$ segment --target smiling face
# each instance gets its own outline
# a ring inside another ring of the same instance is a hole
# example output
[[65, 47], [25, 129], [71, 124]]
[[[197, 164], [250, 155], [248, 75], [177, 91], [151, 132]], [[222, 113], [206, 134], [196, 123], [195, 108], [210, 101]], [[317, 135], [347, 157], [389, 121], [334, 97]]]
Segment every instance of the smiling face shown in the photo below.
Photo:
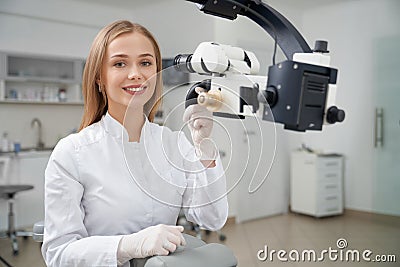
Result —
[[101, 74], [101, 81], [99, 81], [103, 90], [106, 89], [109, 113], [118, 118], [123, 118], [125, 112], [127, 107], [143, 112], [143, 107], [150, 99], [155, 91], [157, 67], [157, 62], [153, 46], [151, 42], [147, 37], [140, 33], [134, 32], [128, 32], [120, 35], [110, 42], [105, 53]]

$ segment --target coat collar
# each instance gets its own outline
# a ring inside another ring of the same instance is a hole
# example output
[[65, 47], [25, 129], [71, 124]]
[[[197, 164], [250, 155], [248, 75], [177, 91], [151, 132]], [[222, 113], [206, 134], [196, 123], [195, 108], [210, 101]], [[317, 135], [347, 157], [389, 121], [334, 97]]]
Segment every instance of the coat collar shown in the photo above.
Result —
[[[128, 140], [128, 133], [124, 126], [109, 114], [108, 110], [107, 112], [103, 117], [101, 121], [104, 128], [106, 132], [114, 137], [119, 138], [117, 139], [122, 138], [126, 141]], [[145, 119], [144, 124], [141, 130], [141, 141], [144, 137], [146, 133], [147, 135], [150, 131], [150, 123], [147, 117], [148, 116], [143, 115]]]

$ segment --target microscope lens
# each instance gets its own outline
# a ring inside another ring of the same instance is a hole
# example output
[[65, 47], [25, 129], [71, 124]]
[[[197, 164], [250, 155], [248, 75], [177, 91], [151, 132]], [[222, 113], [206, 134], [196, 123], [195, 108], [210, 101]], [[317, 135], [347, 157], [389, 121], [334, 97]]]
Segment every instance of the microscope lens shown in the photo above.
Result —
[[174, 66], [177, 71], [188, 73], [195, 73], [191, 65], [192, 54], [180, 54], [176, 56], [174, 60]]

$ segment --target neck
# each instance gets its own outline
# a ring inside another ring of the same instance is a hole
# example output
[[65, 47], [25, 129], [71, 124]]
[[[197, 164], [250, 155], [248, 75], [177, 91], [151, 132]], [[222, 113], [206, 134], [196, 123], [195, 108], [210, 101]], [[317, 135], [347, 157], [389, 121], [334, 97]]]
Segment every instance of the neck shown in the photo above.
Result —
[[127, 130], [129, 137], [129, 142], [139, 142], [140, 140], [141, 131], [143, 127], [145, 121], [143, 113], [143, 107], [123, 107], [115, 108], [115, 105], [114, 108], [108, 110], [109, 114], [121, 124]]

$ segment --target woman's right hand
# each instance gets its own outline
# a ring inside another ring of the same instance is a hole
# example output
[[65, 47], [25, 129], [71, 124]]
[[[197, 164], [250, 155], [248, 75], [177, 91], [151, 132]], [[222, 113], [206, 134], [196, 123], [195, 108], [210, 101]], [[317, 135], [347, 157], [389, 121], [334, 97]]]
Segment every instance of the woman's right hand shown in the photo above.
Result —
[[179, 245], [187, 245], [182, 233], [184, 229], [182, 226], [173, 226], [160, 224], [158, 225], [149, 227], [133, 234], [123, 236], [119, 244], [117, 255], [118, 260], [118, 264], [122, 265], [127, 261], [134, 258], [143, 258], [156, 255], [167, 255], [171, 252], [174, 252]]

